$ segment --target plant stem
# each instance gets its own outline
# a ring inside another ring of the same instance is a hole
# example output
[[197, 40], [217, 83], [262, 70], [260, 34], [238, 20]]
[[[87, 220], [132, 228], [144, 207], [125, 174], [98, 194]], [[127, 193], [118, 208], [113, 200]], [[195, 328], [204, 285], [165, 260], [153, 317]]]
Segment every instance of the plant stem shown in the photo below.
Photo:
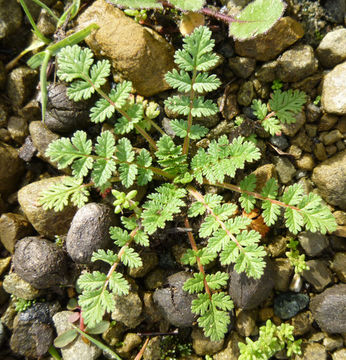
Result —
[[148, 336], [142, 347], [136, 356], [134, 360], [140, 360], [142, 357], [147, 346], [149, 341], [149, 337]]
[[160, 126], [159, 126], [151, 119], [149, 119], [150, 124], [159, 132], [162, 134], [160, 135], [166, 135], [166, 133], [162, 130]]
[[241, 189], [240, 187], [232, 184], [224, 183], [211, 183], [207, 180], [203, 180], [204, 184], [206, 184], [220, 187], [231, 190], [237, 192], [241, 194], [245, 193], [263, 201], [268, 201], [281, 207], [290, 208], [294, 210], [300, 211], [301, 209], [292, 205], [289, 205], [277, 200], [266, 197], [263, 196], [258, 193]]
[[36, 36], [42, 41], [46, 44], [50, 44], [51, 42], [51, 40], [45, 37], [39, 29], [34, 21], [30, 12], [26, 5], [25, 1], [23, 0], [19, 0], [22, 7], [31, 25]]
[[34, 2], [45, 10], [57, 21], [59, 21], [59, 19], [49, 7], [45, 4], [39, 0], [31, 0]]
[[120, 249], [117, 255], [117, 261], [115, 262], [114, 263], [110, 269], [107, 274], [106, 280], [105, 282], [101, 293], [105, 291], [108, 285], [110, 279], [113, 273], [116, 269], [121, 260], [121, 258], [125, 251], [129, 246], [133, 240], [135, 235], [139, 231], [139, 227], [136, 227], [130, 234], [131, 239]]
[[[207, 282], [206, 279], [204, 268], [198, 256], [196, 256], [196, 259], [197, 263], [200, 273], [202, 273], [203, 277], [203, 281], [205, 290], [208, 295], [210, 300], [212, 299], [212, 294]], [[192, 233], [193, 232], [188, 232], [188, 236], [190, 243], [192, 249], [196, 252], [198, 251], [198, 249]], [[190, 226], [188, 218], [186, 216], [185, 221], [185, 226], [188, 228], [190, 228]]]
[[50, 51], [46, 49], [44, 52], [44, 57], [40, 70], [40, 78], [41, 98], [41, 107], [42, 119], [43, 123], [44, 123], [47, 104], [48, 100], [47, 81], [47, 70], [49, 61], [52, 55]]
[[[124, 111], [116, 107], [115, 103], [114, 102], [104, 91], [99, 88], [96, 87], [88, 75], [87, 75], [83, 73], [81, 74], [80, 74], [84, 80], [88, 82], [96, 91], [100, 96], [101, 96], [111, 105], [123, 116], [130, 122], [132, 120], [130, 116]], [[135, 129], [142, 135], [155, 150], [157, 150], [157, 147], [155, 142], [147, 132], [142, 128], [136, 124], [134, 124]]]
[[119, 355], [118, 355], [112, 350], [104, 344], [78, 328], [75, 325], [71, 324], [76, 330], [78, 332], [87, 339], [95, 345], [100, 349], [110, 355], [114, 359], [118, 360], [122, 360]]
[[239, 249], [239, 250], [243, 252], [244, 250], [234, 235], [229, 231], [224, 223], [205, 202], [203, 195], [196, 190], [196, 189], [191, 186], [187, 186], [189, 187], [187, 188], [189, 192], [195, 199], [203, 204], [207, 210], [216, 220], [220, 225], [221, 228], [226, 232], [229, 237], [236, 245]]
[[231, 16], [220, 13], [217, 12], [209, 8], [204, 7], [199, 11], [205, 15], [213, 17], [226, 23], [230, 23], [234, 22], [241, 23], [248, 23], [253, 21], [247, 21], [239, 20]]
[[183, 148], [182, 153], [183, 155], [187, 155], [188, 153], [189, 143], [190, 139], [189, 137], [191, 129], [192, 123], [192, 113], [193, 103], [195, 92], [193, 88], [194, 83], [195, 83], [197, 72], [196, 68], [194, 68], [191, 82], [191, 86], [189, 110], [188, 118], [187, 123], [187, 133], [184, 140]]

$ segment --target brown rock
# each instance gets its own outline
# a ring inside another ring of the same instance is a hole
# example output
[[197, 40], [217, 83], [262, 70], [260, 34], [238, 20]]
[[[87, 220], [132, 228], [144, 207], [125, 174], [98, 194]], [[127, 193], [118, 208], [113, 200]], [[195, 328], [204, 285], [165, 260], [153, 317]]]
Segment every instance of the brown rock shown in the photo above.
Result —
[[164, 80], [164, 75], [174, 67], [173, 58], [174, 48], [154, 31], [138, 24], [132, 19], [128, 17], [121, 11], [104, 0], [96, 0], [78, 19], [78, 27], [83, 28], [92, 23], [98, 24], [100, 28], [85, 39], [86, 42], [96, 55], [101, 55], [110, 59], [113, 69], [120, 74], [122, 78], [132, 81], [134, 88], [143, 96], [150, 96], [168, 89], [169, 85]]
[[47, 189], [58, 182], [62, 181], [63, 176], [59, 177], [55, 177], [41, 180], [27, 185], [19, 190], [18, 195], [18, 201], [21, 206], [23, 211], [30, 222], [33, 226], [40, 234], [49, 238], [54, 239], [54, 235], [66, 235], [73, 217], [76, 211], [76, 207], [69, 206], [65, 207], [61, 212], [55, 212], [53, 209], [49, 210], [44, 210], [42, 206], [39, 203], [40, 195], [42, 191]]
[[261, 166], [254, 171], [253, 173], [255, 174], [256, 178], [256, 186], [255, 191], [259, 193], [267, 181], [273, 177], [275, 177], [275, 166], [272, 164], [268, 164]]
[[310, 154], [304, 154], [301, 159], [297, 160], [297, 165], [300, 169], [309, 171], [313, 170], [313, 169], [315, 165], [313, 158]]
[[327, 131], [333, 128], [333, 126], [337, 123], [338, 119], [338, 117], [330, 114], [323, 114], [318, 125], [318, 131]]
[[321, 100], [322, 108], [328, 113], [339, 115], [346, 115], [346, 88], [345, 84], [346, 80], [346, 61], [336, 66], [324, 77], [323, 84]]
[[31, 225], [26, 218], [21, 215], [13, 213], [6, 213], [1, 215], [0, 220], [0, 239], [2, 244], [10, 253], [14, 253], [14, 248], [17, 241], [26, 236], [32, 234], [33, 229]]
[[16, 186], [20, 179], [20, 177], [24, 170], [24, 162], [20, 159], [18, 155], [18, 151], [14, 148], [6, 144], [0, 142], [0, 193], [4, 194], [14, 190]]
[[296, 82], [301, 80], [305, 78], [314, 73], [317, 69], [318, 63], [314, 56], [313, 48], [309, 45], [297, 45], [291, 49], [284, 52], [278, 61], [277, 74], [279, 79], [286, 82]]
[[323, 144], [324, 143], [317, 143], [314, 148], [314, 154], [318, 160], [323, 161], [327, 159], [327, 155], [326, 150]]
[[238, 55], [248, 57], [254, 58], [261, 61], [266, 61], [275, 59], [280, 53], [298, 40], [304, 35], [304, 30], [300, 23], [289, 17], [282, 17], [266, 34], [260, 35], [255, 38], [243, 41], [235, 41], [235, 50]]
[[312, 180], [316, 185], [319, 189], [321, 196], [328, 202], [333, 205], [339, 206], [341, 209], [346, 210], [346, 149], [345, 151], [341, 152], [327, 160], [322, 163], [315, 168], [312, 175]]

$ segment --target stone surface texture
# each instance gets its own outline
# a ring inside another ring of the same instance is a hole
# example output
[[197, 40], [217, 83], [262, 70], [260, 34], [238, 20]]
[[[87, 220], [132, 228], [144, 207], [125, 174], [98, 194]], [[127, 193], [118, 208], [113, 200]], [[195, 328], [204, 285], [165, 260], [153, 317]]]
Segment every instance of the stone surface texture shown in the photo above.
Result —
[[310, 307], [315, 320], [321, 329], [329, 333], [346, 333], [346, 284], [338, 284], [340, 285], [335, 285], [327, 289], [323, 292], [321, 294], [317, 295], [311, 300]]
[[280, 53], [298, 40], [304, 35], [304, 31], [302, 25], [290, 17], [283, 17], [265, 34], [256, 37], [248, 40], [235, 42], [235, 50], [237, 54], [241, 56], [254, 58], [260, 61], [266, 61], [275, 59]]
[[39, 198], [42, 191], [47, 189], [58, 182], [62, 181], [63, 177], [54, 177], [34, 182], [21, 188], [18, 193], [18, 201], [23, 211], [30, 222], [37, 231], [38, 233], [51, 239], [54, 239], [55, 235], [66, 235], [70, 226], [71, 221], [76, 211], [76, 208], [68, 205], [61, 212], [55, 212], [53, 209], [45, 211], [39, 203]]
[[346, 79], [346, 61], [334, 67], [324, 78], [322, 92], [321, 103], [324, 110], [328, 113], [339, 115], [346, 115], [346, 85], [345, 87]]
[[338, 153], [332, 157], [326, 160], [317, 166], [313, 171], [312, 180], [318, 188], [320, 193], [324, 200], [333, 205], [339, 206], [341, 209], [346, 210], [346, 150]]
[[343, 61], [346, 60], [346, 28], [342, 28], [330, 32], [326, 34], [326, 35], [322, 40], [316, 50], [316, 56], [323, 66], [327, 68], [331, 68]]
[[121, 78], [132, 81], [134, 87], [140, 95], [147, 97], [168, 89], [168, 85], [164, 80], [165, 73], [174, 67], [173, 58], [174, 48], [154, 31], [138, 24], [132, 19], [128, 17], [120, 10], [109, 4], [104, 0], [96, 0], [78, 19], [78, 27], [83, 28], [92, 23], [98, 24], [100, 28], [85, 39], [86, 42], [95, 54], [104, 56], [110, 59], [113, 68], [115, 72], [120, 74]]

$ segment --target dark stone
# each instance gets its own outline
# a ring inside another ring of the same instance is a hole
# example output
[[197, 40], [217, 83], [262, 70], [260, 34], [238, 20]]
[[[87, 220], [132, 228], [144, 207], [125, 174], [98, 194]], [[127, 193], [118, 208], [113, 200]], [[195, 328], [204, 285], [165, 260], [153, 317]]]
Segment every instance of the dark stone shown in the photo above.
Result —
[[327, 19], [332, 22], [338, 24], [343, 24], [344, 20], [344, 18], [346, 15], [346, 2], [343, 0], [333, 0], [331, 1], [324, 1], [324, 3], [323, 7], [325, 8], [326, 14]]
[[53, 132], [64, 133], [71, 132], [78, 129], [82, 129], [86, 127], [89, 121], [89, 110], [91, 105], [91, 101], [81, 101], [75, 102], [67, 97], [66, 92], [67, 86], [61, 83], [55, 85], [51, 84], [48, 88], [48, 94], [47, 111], [45, 121], [46, 126]]
[[55, 303], [54, 304], [46, 303], [36, 303], [24, 312], [19, 313], [15, 319], [13, 333], [10, 342], [10, 346], [13, 352], [31, 358], [37, 358], [44, 355], [52, 344], [55, 337], [52, 316], [59, 311], [59, 305]]
[[250, 107], [243, 107], [243, 112], [249, 119], [254, 120], [258, 120], [256, 115], [254, 114], [254, 110]]
[[64, 251], [48, 240], [37, 237], [26, 237], [16, 243], [15, 252], [13, 258], [13, 263], [15, 271], [20, 277], [38, 289], [43, 289], [66, 283], [68, 268], [67, 269], [68, 261]]
[[93, 252], [99, 249], [104, 249], [111, 246], [111, 241], [109, 233], [109, 228], [114, 222], [114, 217], [112, 209], [106, 205], [93, 203], [89, 203], [77, 211], [72, 221], [66, 240], [66, 244], [67, 252], [74, 261], [78, 263], [90, 263]]
[[335, 285], [329, 288], [320, 294], [315, 296], [311, 301], [310, 306], [314, 318], [321, 329], [326, 332], [331, 333], [346, 333], [346, 284], [338, 284], [340, 285]]
[[267, 299], [272, 290], [274, 286], [273, 270], [272, 261], [266, 260], [267, 264], [264, 270], [263, 276], [259, 279], [250, 278], [244, 273], [238, 273], [234, 270], [230, 273], [230, 277], [229, 292], [231, 297], [238, 308], [249, 310], [255, 308], [266, 299]]
[[157, 289], [154, 293], [153, 298], [158, 307], [168, 322], [175, 326], [182, 327], [187, 327], [192, 326], [192, 323], [196, 320], [196, 316], [191, 311], [191, 303], [196, 297], [195, 295], [185, 292], [182, 288], [185, 282], [193, 276], [185, 272], [179, 272], [168, 277], [168, 287], [161, 289]]
[[271, 144], [277, 147], [282, 150], [285, 150], [289, 145], [289, 143], [286, 137], [283, 135], [279, 136], [276, 135], [272, 136], [271, 136], [269, 140]]
[[309, 304], [309, 299], [308, 295], [304, 294], [287, 293], [283, 293], [274, 298], [274, 314], [284, 320], [289, 319], [296, 315], [299, 311], [303, 310]]

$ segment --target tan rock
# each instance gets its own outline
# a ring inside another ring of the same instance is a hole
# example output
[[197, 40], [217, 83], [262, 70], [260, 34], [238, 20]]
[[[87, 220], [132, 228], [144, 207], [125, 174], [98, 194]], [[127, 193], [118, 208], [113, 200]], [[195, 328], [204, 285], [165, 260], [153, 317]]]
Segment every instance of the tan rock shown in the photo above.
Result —
[[346, 149], [331, 158], [325, 161], [319, 165], [314, 169], [312, 177], [312, 181], [316, 184], [319, 189], [321, 196], [328, 202], [333, 205], [339, 206], [341, 209], [346, 210]]
[[169, 85], [164, 80], [165, 73], [174, 67], [173, 58], [174, 49], [168, 42], [151, 29], [141, 26], [132, 19], [128, 17], [120, 10], [109, 4], [104, 0], [96, 0], [78, 19], [78, 29], [84, 28], [93, 22], [97, 24], [101, 27], [84, 40], [96, 55], [107, 57], [111, 62], [113, 69], [124, 79], [132, 81], [134, 87], [138, 93], [144, 96], [150, 96], [168, 89]]
[[238, 55], [248, 57], [254, 58], [261, 61], [266, 61], [275, 59], [280, 53], [301, 38], [304, 34], [304, 30], [300, 23], [299, 23], [290, 17], [282, 17], [266, 34], [260, 35], [255, 38], [244, 41], [235, 41], [235, 50]]
[[338, 115], [346, 115], [346, 88], [345, 84], [346, 80], [346, 61], [337, 66], [324, 77], [322, 93], [321, 102], [323, 108], [326, 112]]
[[43, 190], [47, 190], [51, 186], [62, 180], [63, 176], [60, 177], [57, 177], [45, 179], [27, 185], [19, 190], [18, 195], [18, 201], [23, 211], [30, 222], [40, 235], [53, 239], [55, 235], [66, 235], [73, 217], [76, 211], [76, 207], [68, 206], [61, 211], [56, 213], [53, 209], [45, 211], [39, 202], [40, 195]]
[[272, 164], [268, 164], [261, 166], [254, 171], [253, 173], [255, 174], [256, 178], [256, 186], [255, 191], [259, 193], [267, 181], [276, 175], [275, 172], [275, 166]]

